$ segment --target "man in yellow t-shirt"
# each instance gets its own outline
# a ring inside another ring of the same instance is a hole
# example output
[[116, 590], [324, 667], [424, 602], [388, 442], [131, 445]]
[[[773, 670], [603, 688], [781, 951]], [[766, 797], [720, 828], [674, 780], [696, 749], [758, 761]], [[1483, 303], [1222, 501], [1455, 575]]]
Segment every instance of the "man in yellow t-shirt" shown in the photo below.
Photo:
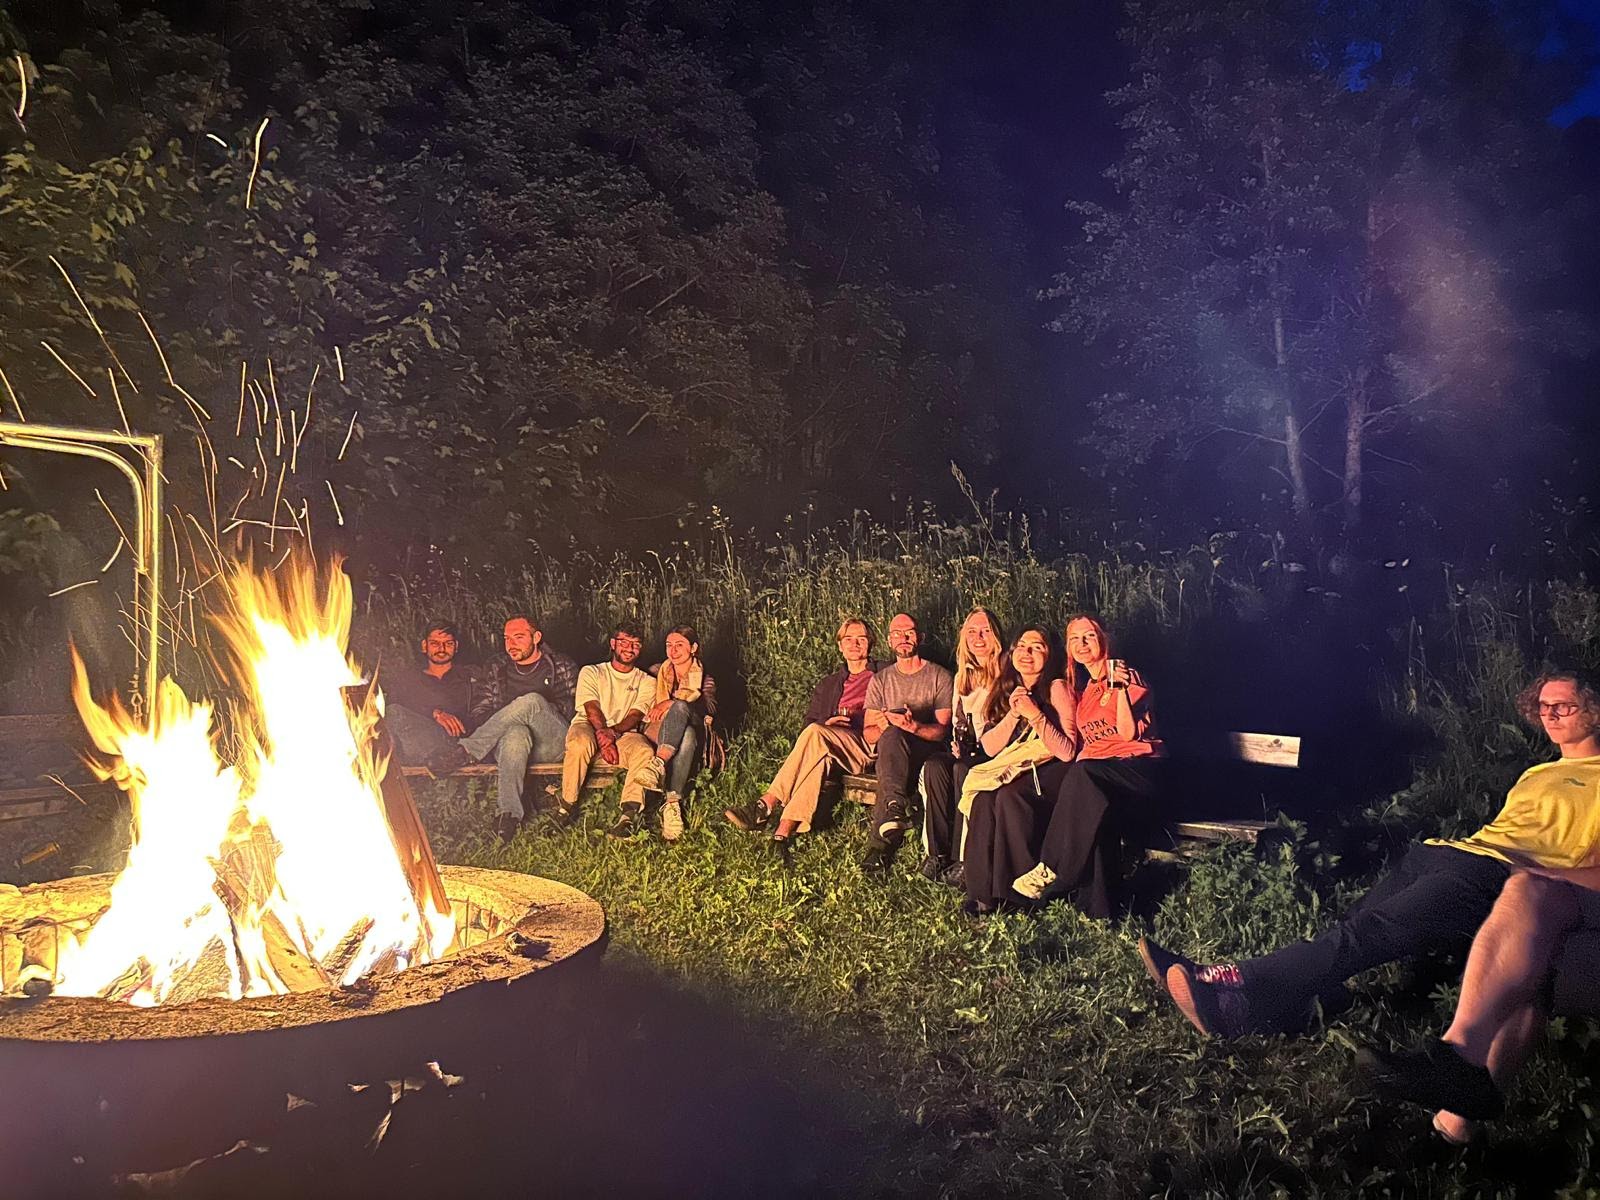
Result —
[[1486, 919], [1512, 871], [1600, 872], [1600, 713], [1591, 699], [1595, 694], [1575, 672], [1545, 674], [1522, 694], [1522, 714], [1545, 732], [1561, 757], [1528, 769], [1511, 789], [1499, 815], [1466, 839], [1434, 839], [1411, 848], [1396, 871], [1379, 881], [1343, 919], [1317, 938], [1248, 961], [1204, 966], [1141, 938], [1140, 952], [1148, 971], [1167, 991], [1184, 1016], [1202, 1032], [1227, 1038], [1248, 1033], [1293, 1031], [1305, 1024], [1318, 997], [1332, 1003], [1342, 994], [1344, 981], [1364, 970], [1439, 947], [1466, 943]]

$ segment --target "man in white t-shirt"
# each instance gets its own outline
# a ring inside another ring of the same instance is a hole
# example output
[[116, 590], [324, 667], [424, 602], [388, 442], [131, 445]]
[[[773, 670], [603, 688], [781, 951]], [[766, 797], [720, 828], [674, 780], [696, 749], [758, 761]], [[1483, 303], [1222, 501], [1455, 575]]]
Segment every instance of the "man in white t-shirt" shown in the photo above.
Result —
[[655, 745], [641, 732], [646, 714], [654, 699], [655, 680], [635, 664], [642, 649], [642, 634], [633, 624], [620, 623], [610, 639], [611, 660], [584, 666], [578, 673], [575, 696], [576, 713], [566, 735], [559, 817], [568, 821], [577, 804], [580, 790], [595, 755], [626, 770], [618, 820], [607, 833], [618, 838], [629, 837], [643, 825], [644, 792], [661, 788], [662, 763], [655, 755]]

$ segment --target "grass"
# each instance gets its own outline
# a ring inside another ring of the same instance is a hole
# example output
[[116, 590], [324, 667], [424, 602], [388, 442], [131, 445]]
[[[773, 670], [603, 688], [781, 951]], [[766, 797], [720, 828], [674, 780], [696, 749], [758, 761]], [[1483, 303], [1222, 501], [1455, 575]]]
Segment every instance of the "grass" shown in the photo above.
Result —
[[[581, 827], [561, 833], [535, 825], [504, 849], [487, 840], [493, 807], [482, 785], [426, 784], [418, 792], [441, 858], [540, 873], [583, 888], [608, 908], [614, 953], [767, 1022], [803, 1054], [823, 1056], [865, 1093], [889, 1099], [906, 1124], [880, 1146], [884, 1169], [862, 1188], [873, 1195], [1191, 1197], [1592, 1195], [1599, 1184], [1590, 1118], [1600, 1098], [1590, 1059], [1596, 1024], [1558, 1021], [1489, 1145], [1457, 1154], [1428, 1136], [1426, 1114], [1355, 1096], [1348, 1066], [1355, 1044], [1405, 1042], [1441, 1028], [1455, 998], [1448, 964], [1387, 969], [1359, 982], [1355, 1005], [1310, 1038], [1204, 1042], [1178, 1018], [1141, 970], [1132, 946], [1144, 929], [1200, 956], [1258, 953], [1318, 929], [1362, 891], [1388, 850], [1412, 837], [1478, 825], [1539, 748], [1509, 707], [1517, 685], [1542, 653], [1596, 664], [1597, 592], [1579, 583], [1539, 589], [1445, 579], [1439, 605], [1376, 639], [1395, 649], [1355, 679], [1386, 725], [1414, 729], [1418, 746], [1401, 787], [1341, 783], [1340, 810], [1265, 858], [1231, 847], [1202, 855], [1145, 915], [1100, 925], [1060, 905], [1036, 917], [961, 918], [952, 892], [918, 878], [905, 858], [887, 884], [866, 883], [855, 868], [866, 842], [855, 811], [803, 842], [789, 871], [719, 819], [723, 806], [760, 790], [786, 750], [812, 680], [835, 664], [830, 634], [843, 614], [862, 613], [881, 630], [900, 608], [918, 614], [940, 658], [969, 606], [986, 603], [1009, 625], [1097, 608], [1142, 649], [1140, 661], [1176, 664], [1252, 625], [1299, 643], [1353, 615], [1277, 591], [1273, 565], [1238, 538], [1148, 559], [1039, 557], [1022, 526], [946, 525], [921, 516], [893, 528], [868, 522], [771, 546], [743, 545], [716, 527], [700, 549], [679, 545], [644, 560], [573, 563], [570, 573], [424, 568], [358, 584], [357, 659], [409, 654], [425, 620], [453, 618], [482, 656], [498, 653], [499, 622], [509, 610], [532, 611], [555, 646], [593, 662], [608, 623], [627, 615], [654, 632], [684, 620], [697, 624], [737, 725], [728, 768], [695, 796], [686, 837], [671, 848], [650, 837], [621, 845], [601, 836], [612, 801], [590, 802]], [[1239, 657], [1255, 680], [1291, 669], [1275, 657]]]

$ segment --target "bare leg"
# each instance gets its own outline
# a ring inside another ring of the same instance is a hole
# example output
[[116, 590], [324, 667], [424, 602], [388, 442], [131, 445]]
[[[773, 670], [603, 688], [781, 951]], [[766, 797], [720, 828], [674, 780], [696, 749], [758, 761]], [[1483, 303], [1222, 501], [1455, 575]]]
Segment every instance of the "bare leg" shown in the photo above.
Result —
[[[1454, 1018], [1443, 1038], [1467, 1061], [1487, 1068], [1503, 1093], [1529, 1056], [1546, 1018], [1534, 1001], [1567, 933], [1581, 921], [1577, 899], [1568, 885], [1520, 872], [1510, 876], [1497, 903], [1474, 940], [1463, 977], [1462, 992]], [[1444, 1136], [1459, 1142], [1469, 1141], [1476, 1133], [1478, 1123], [1444, 1109], [1435, 1115], [1434, 1125]]]
[[1581, 919], [1576, 896], [1570, 885], [1519, 872], [1509, 877], [1494, 907], [1474, 939], [1463, 978], [1461, 997], [1452, 1024], [1443, 1037], [1463, 1058], [1477, 1066], [1491, 1066], [1491, 1052], [1509, 1021], [1532, 1003], [1552, 965], [1564, 937]]

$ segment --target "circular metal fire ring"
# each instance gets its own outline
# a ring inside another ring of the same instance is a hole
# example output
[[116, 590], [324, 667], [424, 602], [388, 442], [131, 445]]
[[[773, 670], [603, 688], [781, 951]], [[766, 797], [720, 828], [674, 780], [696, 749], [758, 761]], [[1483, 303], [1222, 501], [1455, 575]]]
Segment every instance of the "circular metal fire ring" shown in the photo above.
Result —
[[[508, 986], [603, 945], [606, 918], [600, 905], [581, 891], [547, 879], [511, 872], [447, 865], [439, 868], [459, 925], [475, 923], [485, 938], [443, 959], [365, 981], [355, 988], [335, 988], [237, 1000], [202, 999], [180, 1004], [144, 1008], [92, 998], [59, 996], [0, 999], [0, 1054], [7, 1042], [82, 1043], [145, 1041], [252, 1034], [362, 1020], [445, 1001], [466, 990]], [[0, 890], [0, 931], [31, 919], [65, 923], [93, 915], [105, 907], [112, 876], [101, 875], [61, 880], [17, 890]]]

